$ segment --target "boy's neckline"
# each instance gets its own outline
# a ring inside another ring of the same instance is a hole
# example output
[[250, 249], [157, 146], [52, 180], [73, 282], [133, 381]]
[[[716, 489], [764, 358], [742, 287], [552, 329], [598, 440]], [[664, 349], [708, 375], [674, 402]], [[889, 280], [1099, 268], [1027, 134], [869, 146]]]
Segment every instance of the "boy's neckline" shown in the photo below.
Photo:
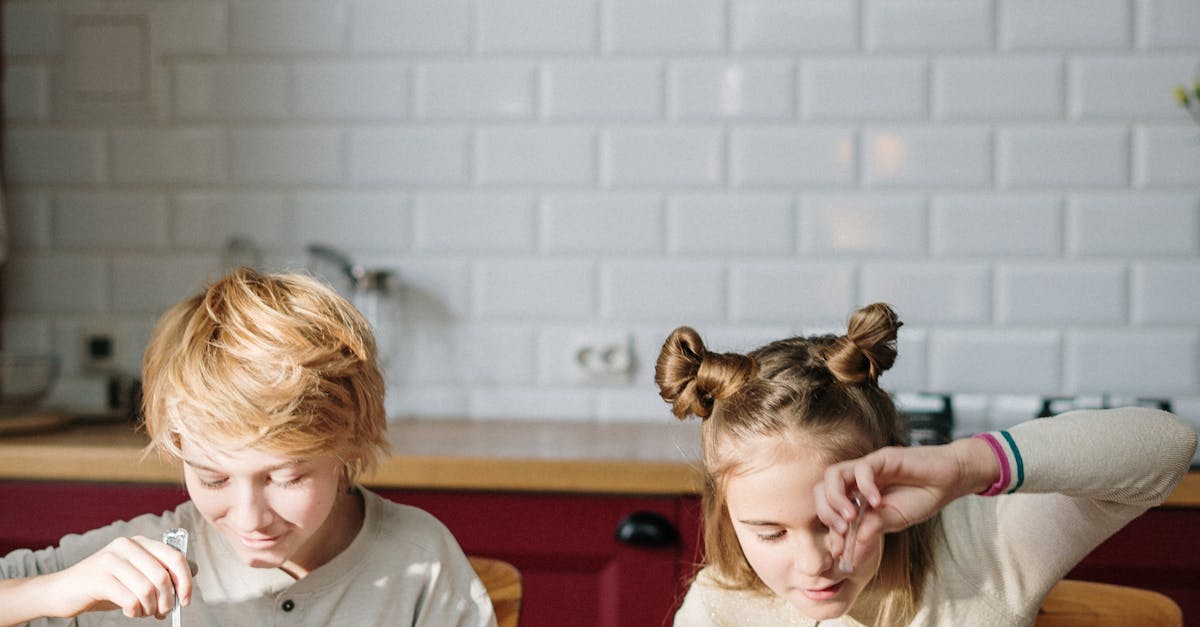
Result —
[[311, 547], [307, 547], [314, 555], [302, 557], [302, 561], [313, 563], [310, 565], [302, 564], [292, 559], [288, 560], [277, 568], [298, 582], [335, 560], [352, 546], [363, 532], [366, 518], [366, 506], [365, 499], [361, 491], [357, 489], [338, 492], [338, 500], [321, 530], [310, 539]]

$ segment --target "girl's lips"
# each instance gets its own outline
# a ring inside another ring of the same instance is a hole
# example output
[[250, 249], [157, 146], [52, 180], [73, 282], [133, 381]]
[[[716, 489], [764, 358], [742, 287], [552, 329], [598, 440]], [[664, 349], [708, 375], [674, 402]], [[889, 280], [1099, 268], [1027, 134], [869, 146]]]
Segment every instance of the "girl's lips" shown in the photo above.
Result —
[[811, 600], [816, 601], [828, 600], [834, 598], [841, 590], [845, 582], [843, 580], [824, 588], [816, 589], [804, 589], [803, 594]]

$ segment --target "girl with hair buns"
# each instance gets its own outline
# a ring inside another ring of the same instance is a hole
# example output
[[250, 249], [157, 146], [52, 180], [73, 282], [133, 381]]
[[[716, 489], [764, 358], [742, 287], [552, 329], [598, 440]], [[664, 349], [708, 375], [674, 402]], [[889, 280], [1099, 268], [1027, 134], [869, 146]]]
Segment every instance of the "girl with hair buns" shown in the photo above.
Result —
[[908, 433], [878, 379], [894, 364], [899, 320], [889, 305], [875, 303], [853, 313], [846, 335], [785, 338], [745, 354], [709, 352], [695, 330], [680, 326], [666, 340], [656, 365], [656, 382], [677, 418], [701, 417], [705, 560], [674, 619], [677, 626], [809, 625], [1032, 625], [1044, 595], [1090, 550], [1148, 508], [1163, 502], [1186, 472], [1196, 447], [1196, 432], [1167, 412], [1140, 408], [1077, 411], [937, 446], [907, 447]]

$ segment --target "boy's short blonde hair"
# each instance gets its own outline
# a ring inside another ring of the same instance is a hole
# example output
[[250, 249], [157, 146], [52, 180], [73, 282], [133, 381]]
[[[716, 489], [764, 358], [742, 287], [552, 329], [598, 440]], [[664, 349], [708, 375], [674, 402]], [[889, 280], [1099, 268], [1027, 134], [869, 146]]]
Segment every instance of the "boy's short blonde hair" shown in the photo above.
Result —
[[387, 448], [383, 377], [377, 362], [376, 345], [368, 323], [351, 304], [322, 282], [303, 274], [261, 274], [249, 268], [239, 268], [167, 311], [157, 324], [143, 358], [143, 420], [153, 448], [170, 457], [181, 458], [181, 438], [222, 449], [248, 447], [292, 458], [332, 454], [342, 461], [346, 480], [352, 484], [363, 472], [369, 472]]

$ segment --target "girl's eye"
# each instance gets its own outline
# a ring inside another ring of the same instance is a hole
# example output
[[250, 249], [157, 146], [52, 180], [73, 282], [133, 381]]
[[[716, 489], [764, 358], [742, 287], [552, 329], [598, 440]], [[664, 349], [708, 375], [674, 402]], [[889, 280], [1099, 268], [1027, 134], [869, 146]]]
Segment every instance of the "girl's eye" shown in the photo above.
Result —
[[216, 489], [222, 487], [228, 480], [224, 478], [213, 480], [207, 480], [202, 478], [198, 478], [199, 483], [206, 488], [212, 489]]
[[769, 533], [763, 533], [757, 534], [760, 540], [767, 543], [773, 543], [782, 540], [787, 531], [783, 529]]

